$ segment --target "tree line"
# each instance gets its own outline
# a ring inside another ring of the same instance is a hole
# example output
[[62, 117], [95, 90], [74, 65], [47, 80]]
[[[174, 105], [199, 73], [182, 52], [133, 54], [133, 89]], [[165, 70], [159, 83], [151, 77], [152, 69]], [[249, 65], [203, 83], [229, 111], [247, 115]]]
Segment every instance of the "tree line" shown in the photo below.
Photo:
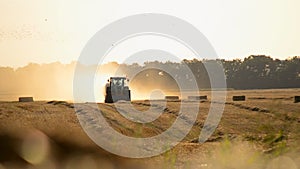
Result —
[[[243, 60], [239, 59], [231, 60], [219, 59], [218, 62], [222, 63], [224, 71], [226, 77], [227, 87], [235, 89], [258, 89], [281, 88], [300, 88], [300, 57], [296, 56], [292, 58], [284, 60], [274, 59], [268, 56], [262, 55], [251, 55]], [[146, 67], [151, 67], [151, 65], [155, 65], [156, 67], [160, 67], [171, 72], [175, 75], [174, 80], [184, 80], [186, 83], [186, 88], [189, 89], [189, 82], [191, 81], [192, 77], [186, 74], [186, 72], [181, 70], [184, 64], [188, 66], [192, 72], [198, 84], [199, 88], [210, 88], [210, 86], [208, 74], [205, 68], [205, 64], [209, 64], [213, 60], [202, 60], [194, 59], [190, 60], [184, 59], [181, 63], [171, 62], [160, 62], [156, 61], [150, 62], [145, 62], [143, 66], [136, 63], [130, 65], [124, 64], [120, 64], [120, 69], [128, 75], [130, 75], [137, 70], [141, 70]], [[146, 69], [144, 74], [148, 74]]]

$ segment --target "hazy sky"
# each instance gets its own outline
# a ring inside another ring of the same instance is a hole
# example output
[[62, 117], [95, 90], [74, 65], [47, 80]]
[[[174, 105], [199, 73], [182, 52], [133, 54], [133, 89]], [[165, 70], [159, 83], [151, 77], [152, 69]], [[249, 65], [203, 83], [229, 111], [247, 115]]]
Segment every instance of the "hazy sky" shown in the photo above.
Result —
[[[216, 50], [220, 58], [230, 59], [237, 58], [243, 58], [253, 54], [261, 54], [270, 55], [276, 58], [284, 59], [290, 56], [300, 55], [300, 21], [300, 13], [299, 15], [300, 4], [300, 0], [195, 0], [191, 1], [175, 0], [148, 0], [150, 1], [132, 0], [32, 0], [0, 0], [0, 66], [12, 66], [14, 67], [23, 66], [30, 62], [43, 63], [47, 63], [57, 61], [68, 63], [77, 59], [82, 49], [89, 38], [96, 32], [104, 26], [116, 20], [130, 15], [144, 13], [160, 13], [172, 15], [188, 21], [199, 29], [209, 40]], [[155, 43], [156, 38], [150, 37], [132, 40], [128, 45], [138, 48], [155, 48], [157, 44], [164, 44], [162, 43]], [[127, 52], [128, 46], [124, 45], [114, 52], [108, 60], [113, 60], [120, 61], [121, 55]], [[190, 53], [182, 51], [176, 52], [183, 57], [189, 57]], [[162, 49], [169, 50], [170, 46]]]

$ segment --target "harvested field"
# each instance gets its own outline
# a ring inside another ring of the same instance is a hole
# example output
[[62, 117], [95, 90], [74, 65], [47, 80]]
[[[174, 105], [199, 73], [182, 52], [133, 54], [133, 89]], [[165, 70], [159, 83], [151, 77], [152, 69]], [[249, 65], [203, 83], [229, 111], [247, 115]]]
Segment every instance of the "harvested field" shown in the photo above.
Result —
[[[199, 115], [188, 135], [174, 148], [158, 156], [141, 159], [130, 159], [111, 154], [98, 146], [91, 140], [83, 130], [76, 116], [73, 103], [61, 101], [43, 101], [23, 103], [15, 102], [0, 102], [0, 168], [93, 168], [189, 168], [254, 168], [263, 169], [274, 165], [279, 158], [286, 168], [300, 167], [300, 103], [294, 103], [293, 97], [300, 94], [300, 89], [273, 90], [229, 91], [222, 118], [214, 134], [203, 144], [198, 143], [199, 134], [203, 126], [211, 104], [209, 92], [204, 94], [208, 96], [208, 100], [187, 102], [191, 108], [200, 102]], [[134, 108], [142, 112], [161, 110], [161, 115], [157, 119], [144, 125], [130, 121], [119, 113], [113, 104], [98, 103], [103, 115], [110, 126], [123, 135], [139, 138], [153, 137], [167, 130], [179, 116], [180, 102], [176, 100], [168, 100], [166, 107], [153, 104], [149, 101], [132, 101]], [[101, 125], [89, 114], [82, 115], [90, 121], [88, 125], [92, 127]], [[248, 99], [243, 102], [234, 102], [230, 99], [235, 95], [245, 95]], [[121, 107], [122, 111], [127, 111], [126, 106]], [[189, 123], [189, 119], [185, 118], [186, 122]]]

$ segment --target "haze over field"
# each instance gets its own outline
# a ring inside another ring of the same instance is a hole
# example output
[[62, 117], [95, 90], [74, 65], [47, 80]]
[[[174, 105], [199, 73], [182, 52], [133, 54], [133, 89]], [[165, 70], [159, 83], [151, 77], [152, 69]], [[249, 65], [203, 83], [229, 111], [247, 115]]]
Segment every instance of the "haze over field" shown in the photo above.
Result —
[[[180, 89], [185, 92], [190, 90], [195, 80], [200, 91], [201, 90], [210, 88], [209, 78], [204, 65], [211, 63], [209, 60], [195, 60], [185, 60], [180, 63], [176, 62], [145, 62], [142, 66], [136, 63], [130, 64], [120, 64], [113, 62], [99, 66], [95, 65], [88, 66], [79, 64], [78, 69], [80, 73], [76, 75], [82, 77], [83, 82], [87, 74], [95, 75], [94, 82], [94, 93], [96, 102], [103, 102], [104, 98], [104, 87], [110, 76], [127, 76], [130, 80], [129, 86], [132, 91], [132, 97], [134, 100], [139, 99], [148, 99], [152, 96], [152, 99], [160, 99], [164, 98], [163, 94], [166, 95], [178, 94], [179, 90], [177, 82], [181, 82], [185, 85]], [[6, 80], [0, 83], [0, 100], [16, 100], [20, 96], [32, 96], [37, 100], [73, 100], [73, 85], [74, 71], [77, 63], [63, 64], [56, 62], [49, 64], [30, 64], [24, 67], [16, 69], [6, 67], [0, 67], [0, 78]], [[266, 56], [250, 56], [242, 60], [236, 60], [230, 61], [220, 60], [223, 66], [226, 77], [228, 88], [241, 89], [259, 89], [282, 88], [300, 88], [300, 57], [296, 57], [288, 60], [275, 60]], [[158, 92], [156, 96], [150, 94], [154, 91]], [[183, 71], [188, 67], [192, 74], [187, 71]], [[87, 87], [80, 90], [92, 90]], [[83, 98], [82, 101], [94, 101]], [[154, 64], [158, 69], [151, 68]], [[98, 71], [92, 73], [93, 69]]]

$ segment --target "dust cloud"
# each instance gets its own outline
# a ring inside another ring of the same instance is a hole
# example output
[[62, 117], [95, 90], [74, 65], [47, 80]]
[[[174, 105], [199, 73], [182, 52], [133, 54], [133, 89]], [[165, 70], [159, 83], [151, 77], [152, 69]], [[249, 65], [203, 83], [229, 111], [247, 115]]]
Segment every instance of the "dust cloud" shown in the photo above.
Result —
[[[90, 72], [96, 65], [89, 66], [83, 65], [79, 65], [75, 62], [68, 64], [64, 64], [57, 62], [46, 64], [39, 64], [31, 63], [24, 67], [19, 68], [15, 69], [8, 67], [0, 67], [0, 101], [14, 101], [18, 100], [18, 97], [25, 96], [32, 96], [36, 100], [60, 100], [73, 101], [73, 81], [74, 73], [76, 65], [85, 74]], [[116, 63], [108, 63], [100, 66], [102, 71], [97, 73], [95, 77], [105, 77], [109, 76], [109, 72], [113, 70], [117, 67]], [[101, 91], [105, 84], [106, 79], [99, 84], [96, 83], [97, 87]], [[103, 93], [96, 91], [102, 95]]]
[[165, 94], [166, 95], [174, 95], [174, 94], [179, 92], [180, 91], [178, 86], [177, 83], [173, 77], [172, 77], [167, 73], [158, 69], [146, 69], [146, 70], [139, 72], [136, 76], [131, 79], [130, 86], [132, 90], [136, 92], [132, 93], [133, 100], [134, 99], [138, 100], [147, 99], [164, 99]]
[[36, 64], [32, 63], [24, 67], [19, 68], [15, 70], [11, 68], [5, 67], [0, 68], [0, 77], [2, 80], [0, 84], [0, 100], [4, 100], [9, 101], [17, 100], [19, 96], [33, 96], [37, 100], [45, 100], [56, 99], [71, 100], [72, 96], [72, 83], [74, 71], [74, 68], [76, 64], [75, 62], [65, 65], [58, 62], [47, 64]]
[[[83, 97], [81, 101], [90, 101], [103, 102], [105, 95], [105, 85], [109, 77], [118, 76], [128, 77], [129, 81], [129, 85], [131, 92], [131, 100], [162, 99], [167, 95], [176, 95], [182, 98], [178, 83], [179, 80], [184, 83], [186, 88], [189, 88], [190, 81], [187, 77], [192, 77], [185, 74], [183, 70], [177, 69], [175, 74], [172, 67], [171, 67], [164, 71], [158, 68], [147, 67], [147, 65], [140, 65], [136, 63], [130, 65], [124, 64], [119, 64], [116, 62], [112, 62], [100, 65], [85, 65], [74, 62], [68, 64], [64, 64], [57, 62], [53, 63], [45, 64], [39, 64], [31, 63], [24, 67], [15, 69], [8, 67], [0, 67], [0, 101], [14, 101], [18, 100], [18, 97], [27, 96], [32, 96], [36, 100], [60, 100], [73, 101], [73, 83], [75, 68], [81, 73], [77, 76], [82, 76], [84, 81], [84, 76], [88, 74], [94, 74], [94, 96], [94, 100], [88, 100]], [[82, 91], [88, 91], [92, 89], [83, 88]], [[171, 72], [176, 75], [171, 75], [166, 72]], [[156, 64], [156, 62], [151, 62], [151, 64]], [[177, 63], [172, 63], [176, 66]]]
[[[130, 65], [120, 64], [113, 62], [107, 63], [99, 66], [95, 65], [84, 65], [73, 62], [69, 64], [64, 64], [57, 62], [46, 64], [39, 64], [31, 63], [24, 67], [15, 69], [8, 67], [0, 67], [0, 79], [2, 79], [0, 85], [0, 101], [14, 101], [18, 100], [18, 97], [25, 96], [32, 96], [36, 100], [60, 100], [73, 101], [73, 83], [74, 73], [76, 66], [83, 76], [89, 73], [94, 73], [93, 70], [97, 70], [95, 74], [94, 83], [94, 94], [96, 102], [103, 102], [105, 95], [105, 85], [110, 76], [124, 76], [128, 77], [132, 100], [157, 99], [163, 99], [165, 95], [174, 95], [179, 93], [179, 88], [175, 79], [166, 72], [159, 69], [148, 69], [140, 65], [134, 64]], [[91, 89], [82, 89], [86, 91]]]

